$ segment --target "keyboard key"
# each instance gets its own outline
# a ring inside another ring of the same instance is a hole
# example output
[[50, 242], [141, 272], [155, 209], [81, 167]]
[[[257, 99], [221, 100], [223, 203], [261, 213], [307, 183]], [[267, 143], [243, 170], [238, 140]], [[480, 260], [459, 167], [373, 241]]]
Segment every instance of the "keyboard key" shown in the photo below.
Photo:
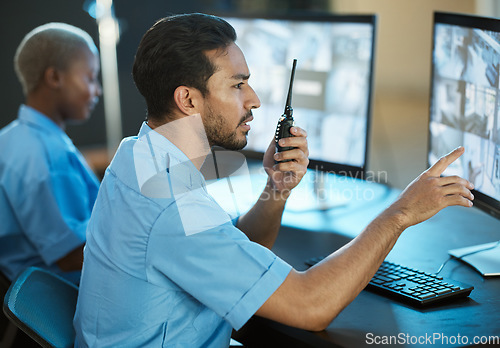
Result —
[[445, 288], [446, 289], [441, 289], [434, 292], [439, 295], [442, 294], [448, 293], [452, 291], [452, 290]]
[[383, 275], [376, 275], [374, 278], [385, 282], [392, 281], [392, 279]]
[[417, 296], [417, 297], [421, 299], [425, 299], [430, 298], [436, 296], [435, 294], [431, 292], [426, 292], [428, 293], [424, 293]]
[[402, 278], [396, 275], [388, 274], [385, 276], [393, 280], [399, 280]]

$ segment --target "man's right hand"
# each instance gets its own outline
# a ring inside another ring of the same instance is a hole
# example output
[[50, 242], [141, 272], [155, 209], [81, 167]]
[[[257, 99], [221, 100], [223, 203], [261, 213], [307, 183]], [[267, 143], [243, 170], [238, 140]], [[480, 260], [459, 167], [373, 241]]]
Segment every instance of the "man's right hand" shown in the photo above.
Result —
[[428, 219], [447, 206], [458, 205], [471, 208], [474, 197], [470, 190], [474, 188], [473, 184], [466, 180], [458, 176], [440, 177], [447, 167], [462, 155], [465, 151], [463, 147], [459, 147], [448, 154], [440, 158], [436, 163], [410, 183], [395, 202], [387, 210], [394, 213], [401, 213], [402, 219], [401, 223], [404, 229], [408, 227], [419, 223]]

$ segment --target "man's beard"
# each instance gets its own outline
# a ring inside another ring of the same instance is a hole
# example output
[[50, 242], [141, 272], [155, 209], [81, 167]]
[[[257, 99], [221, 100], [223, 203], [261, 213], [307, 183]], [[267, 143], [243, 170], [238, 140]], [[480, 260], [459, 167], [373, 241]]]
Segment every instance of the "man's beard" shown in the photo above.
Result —
[[[208, 108], [205, 120], [205, 130], [210, 146], [219, 146], [227, 150], [236, 151], [243, 149], [247, 143], [246, 135], [244, 139], [238, 139], [238, 129], [231, 129], [231, 127], [226, 120], [219, 114], [215, 114], [209, 106]], [[250, 110], [246, 115], [242, 117], [238, 125], [238, 127], [248, 118], [252, 115]]]

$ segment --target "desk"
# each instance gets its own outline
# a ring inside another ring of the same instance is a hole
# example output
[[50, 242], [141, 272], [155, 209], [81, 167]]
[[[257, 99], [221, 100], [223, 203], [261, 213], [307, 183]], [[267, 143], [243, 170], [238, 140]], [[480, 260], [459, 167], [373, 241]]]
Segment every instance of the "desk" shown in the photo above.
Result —
[[[316, 333], [290, 327], [265, 319], [254, 317], [234, 337], [249, 346], [270, 346], [357, 347], [368, 346], [367, 335], [373, 339], [401, 335], [409, 340], [404, 344], [392, 344], [397, 347], [430, 345], [426, 338], [438, 334], [449, 337], [449, 341], [435, 340], [435, 346], [459, 346], [472, 345], [475, 336], [494, 336], [500, 339], [500, 277], [484, 278], [468, 265], [452, 259], [444, 268], [440, 275], [474, 285], [474, 289], [468, 298], [441, 305], [420, 309], [409, 306], [368, 291], [363, 291], [324, 331]], [[282, 229], [273, 249], [275, 253], [299, 270], [305, 270], [304, 260], [310, 257], [328, 254], [348, 242], [375, 216], [387, 206], [398, 194], [397, 190], [383, 189], [380, 184], [355, 183], [361, 185], [369, 185], [362, 188], [376, 190], [378, 198], [366, 204], [362, 199], [352, 205], [326, 211], [284, 211]], [[500, 240], [500, 221], [489, 216], [476, 208], [449, 207], [425, 222], [406, 230], [388, 256], [388, 260], [429, 272], [435, 272], [448, 257], [449, 249]]]

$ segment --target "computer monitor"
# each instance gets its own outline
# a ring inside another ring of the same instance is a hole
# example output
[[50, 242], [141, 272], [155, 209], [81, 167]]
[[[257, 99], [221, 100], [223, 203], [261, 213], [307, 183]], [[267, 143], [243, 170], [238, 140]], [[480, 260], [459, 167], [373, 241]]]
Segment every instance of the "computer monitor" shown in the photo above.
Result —
[[255, 110], [245, 154], [251, 157], [261, 157], [267, 148], [274, 134], [279, 117], [283, 114], [290, 78], [293, 59], [298, 59], [293, 88], [292, 101], [295, 123], [307, 131], [310, 156], [310, 168], [361, 178], [366, 170], [373, 78], [374, 56], [376, 30], [376, 17], [372, 15], [311, 15], [264, 16], [222, 15], [235, 29], [238, 35], [237, 44], [243, 51], [251, 73], [250, 84], [260, 98], [261, 107]]
[[[434, 24], [432, 58], [432, 71], [430, 101], [429, 144], [428, 160], [430, 165], [434, 164], [439, 157], [460, 145], [466, 147], [466, 152], [445, 171], [443, 175], [458, 175], [471, 181], [475, 187], [473, 193], [475, 197], [474, 205], [500, 219], [500, 92], [499, 88], [500, 56], [500, 20], [475, 16], [437, 12], [434, 16]], [[500, 245], [492, 241], [490, 250], [491, 264], [500, 272]]]

